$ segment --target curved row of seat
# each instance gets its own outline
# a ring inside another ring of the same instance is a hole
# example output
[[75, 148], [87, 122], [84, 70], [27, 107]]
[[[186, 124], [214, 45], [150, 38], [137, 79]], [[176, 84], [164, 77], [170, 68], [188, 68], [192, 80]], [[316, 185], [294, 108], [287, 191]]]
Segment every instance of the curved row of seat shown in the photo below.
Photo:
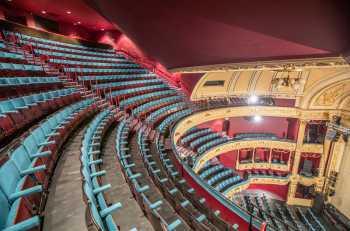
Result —
[[179, 101], [183, 100], [183, 96], [176, 95], [174, 96], [166, 97], [148, 102], [140, 105], [136, 107], [132, 110], [132, 114], [137, 117], [152, 109], [157, 108], [159, 108], [159, 106], [167, 105], [171, 103], [175, 103]]
[[[148, 102], [151, 100], [159, 99], [159, 98], [176, 95], [176, 91], [171, 89], [171, 90], [156, 91], [156, 92], [146, 93], [142, 91], [142, 90], [136, 93], [141, 94], [143, 95], [139, 95], [132, 97], [128, 98], [124, 100], [120, 100], [119, 105], [120, 109], [122, 109], [122, 110], [126, 108], [134, 105], [138, 105], [142, 103], [143, 102]], [[107, 97], [115, 97], [116, 94], [112, 94], [107, 94]], [[148, 88], [146, 92], [149, 92]]]
[[148, 73], [144, 74], [135, 74], [129, 75], [131, 74], [125, 75], [103, 75], [85, 76], [79, 76], [78, 79], [80, 81], [93, 81], [100, 82], [119, 81], [137, 79], [142, 79], [155, 78], [156, 76], [152, 73]]
[[14, 35], [18, 37], [18, 38], [25, 39], [30, 40], [28, 41], [38, 42], [55, 45], [59, 46], [72, 47], [81, 49], [86, 50], [93, 50], [107, 52], [114, 53], [114, 49], [100, 48], [95, 48], [82, 45], [78, 44], [67, 43], [53, 40], [51, 39], [47, 39], [39, 37], [29, 35], [17, 32], [9, 31], [5, 30], [3, 31], [5, 35]]
[[69, 60], [65, 59], [49, 58], [48, 61], [49, 63], [58, 64], [63, 64], [77, 66], [87, 66], [106, 67], [121, 67], [125, 66], [134, 67], [139, 67], [139, 65], [126, 60], [127, 59], [122, 59], [120, 58], [114, 61], [118, 61], [118, 63], [110, 62], [111, 63], [105, 62], [99, 62], [93, 61], [95, 62], [83, 61]]
[[207, 134], [211, 132], [212, 130], [209, 128], [202, 128], [204, 129], [195, 128], [195, 130], [190, 130], [185, 133], [181, 138], [180, 140], [181, 144], [186, 145], [187, 145], [188, 142], [190, 142], [195, 139], [202, 136]]
[[210, 175], [213, 175], [211, 174], [218, 172], [216, 171], [220, 171], [224, 169], [224, 166], [220, 164], [216, 165], [207, 165], [207, 166], [202, 168], [198, 173], [201, 178], [204, 179]]
[[158, 109], [149, 114], [145, 120], [146, 123], [153, 123], [163, 117], [171, 113], [173, 113], [186, 108], [188, 106], [186, 102], [179, 102], [177, 103], [171, 104], [167, 106], [161, 107]]
[[1, 92], [0, 99], [15, 97], [32, 94], [33, 93], [40, 92], [57, 89], [63, 88], [63, 83], [59, 78], [55, 77], [18, 77], [4, 78], [0, 77], [0, 90]]
[[[25, 58], [23, 54], [16, 53], [12, 52], [4, 51], [0, 51], [0, 58], [7, 59], [12, 59], [25, 60]], [[5, 48], [5, 45], [2, 47]]]
[[233, 139], [278, 139], [278, 138], [275, 134], [269, 133], [239, 133], [234, 135]]
[[203, 154], [204, 153], [210, 149], [214, 147], [219, 145], [228, 141], [228, 138], [226, 137], [217, 137], [217, 138], [212, 140], [209, 142], [202, 145], [198, 147], [197, 151], [199, 154]]
[[25, 45], [29, 44], [41, 49], [53, 50], [62, 51], [70, 53], [77, 53], [81, 54], [98, 56], [107, 57], [114, 57], [117, 55], [113, 52], [109, 52], [109, 51], [110, 50], [106, 49], [99, 51], [94, 51], [90, 50], [85, 46], [80, 46], [76, 44], [66, 43], [50, 40], [45, 39], [27, 35], [18, 33], [15, 33], [4, 31], [5, 34], [11, 35], [15, 35], [17, 38], [17, 42], [21, 44], [21, 45]]
[[[218, 228], [213, 225], [204, 214], [198, 211], [191, 202], [182, 193], [168, 176], [163, 169], [161, 164], [154, 151], [156, 151], [155, 147], [151, 147], [150, 143], [145, 132], [146, 128], [145, 125], [138, 130], [137, 136], [137, 140], [141, 156], [142, 156], [143, 162], [149, 173], [153, 181], [162, 193], [165, 199], [171, 204], [173, 208], [176, 208], [176, 211], [189, 226], [195, 230], [218, 230]], [[187, 191], [193, 194], [195, 189], [191, 188]]]
[[66, 53], [62, 52], [57, 52], [44, 50], [38, 49], [34, 49], [34, 53], [38, 55], [43, 55], [51, 57], [55, 57], [68, 58], [79, 60], [95, 60], [107, 62], [116, 62], [120, 61], [120, 58], [118, 57], [112, 58], [114, 57], [102, 57], [90, 56], [75, 54]]
[[216, 138], [220, 137], [222, 136], [218, 133], [211, 133], [204, 135], [200, 137], [197, 137], [196, 139], [189, 143], [189, 146], [193, 149], [194, 149], [201, 144], [205, 142], [207, 142]]
[[1, 209], [0, 218], [0, 230], [29, 230], [40, 225], [39, 215], [44, 207], [47, 194], [47, 190], [52, 172], [58, 158], [58, 151], [73, 129], [79, 125], [84, 119], [95, 112], [96, 108], [91, 99], [82, 101], [67, 107], [56, 113], [33, 129], [26, 133], [22, 140], [18, 141], [7, 153], [8, 159], [0, 168], [0, 205]]
[[74, 88], [68, 88], [66, 89], [52, 91], [41, 93], [0, 101], [0, 140], [11, 135], [30, 124], [34, 121], [62, 107], [80, 99], [81, 97], [79, 92]]
[[157, 155], [153, 155], [160, 159], [162, 165], [165, 170], [168, 174], [169, 179], [171, 179], [176, 186], [196, 208], [206, 216], [211, 222], [213, 224], [220, 230], [237, 230], [239, 225], [235, 224], [231, 226], [220, 217], [220, 211], [210, 208], [205, 198], [198, 195], [193, 189], [179, 173], [175, 163], [175, 159], [174, 154], [170, 149], [166, 150], [164, 146], [164, 136], [158, 135], [155, 143], [157, 151]]
[[3, 70], [26, 71], [40, 72], [43, 71], [43, 67], [39, 65], [31, 64], [25, 64], [13, 63], [9, 63], [1, 62], [0, 65], [0, 70]]
[[18, 85], [29, 85], [42, 84], [61, 83], [62, 81], [57, 77], [20, 77], [2, 78], [1, 76], [0, 81], [0, 87], [10, 86], [14, 86], [18, 87]]
[[101, 69], [93, 68], [86, 68], [82, 67], [74, 68], [66, 68], [65, 66], [64, 71], [66, 72], [70, 72], [89, 73], [144, 73], [148, 72], [144, 69], [136, 68], [127, 68], [123, 69], [117, 68], [99, 68]]
[[119, 230], [113, 219], [111, 214], [121, 208], [123, 206], [120, 202], [110, 205], [110, 202], [107, 202], [104, 193], [111, 188], [110, 184], [101, 185], [101, 180], [99, 179], [107, 173], [102, 167], [102, 159], [99, 159], [101, 151], [101, 143], [104, 135], [109, 126], [114, 120], [114, 113], [108, 109], [98, 114], [94, 120], [90, 124], [84, 135], [81, 150], [81, 157], [83, 180], [84, 198], [86, 198], [90, 218], [92, 222], [87, 222], [96, 225], [98, 230]]
[[153, 84], [162, 83], [162, 80], [160, 79], [150, 79], [148, 80], [144, 80], [126, 81], [116, 82], [108, 83], [94, 84], [92, 87], [92, 88], [97, 89], [106, 88], [110, 88], [113, 90], [117, 89], [116, 88], [129, 87], [127, 88], [136, 87], [140, 87], [145, 84]]
[[167, 117], [158, 125], [157, 129], [160, 133], [161, 132], [165, 131], [165, 128], [168, 128], [170, 125], [184, 117], [185, 117], [193, 113], [193, 110], [191, 109], [185, 109], [176, 112]]
[[137, 169], [133, 169], [135, 163], [129, 150], [128, 140], [129, 136], [130, 123], [131, 123], [130, 119], [123, 119], [119, 124], [117, 129], [116, 142], [116, 149], [118, 158], [123, 170], [123, 173], [129, 186], [135, 197], [140, 207], [144, 212], [146, 216], [156, 230], [161, 230], [163, 226], [168, 230], [177, 230], [176, 228], [181, 225], [181, 221], [178, 219], [164, 219], [161, 212], [163, 201], [153, 197], [154, 195], [147, 192], [150, 188], [149, 184], [145, 184], [140, 181], [142, 174], [137, 171]]

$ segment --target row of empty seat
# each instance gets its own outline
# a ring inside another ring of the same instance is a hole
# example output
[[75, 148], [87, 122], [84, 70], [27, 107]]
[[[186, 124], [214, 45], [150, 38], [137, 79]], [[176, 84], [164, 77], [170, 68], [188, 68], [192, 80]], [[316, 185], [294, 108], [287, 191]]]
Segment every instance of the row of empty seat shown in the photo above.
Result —
[[34, 121], [41, 118], [46, 115], [51, 113], [62, 107], [80, 99], [81, 97], [80, 93], [74, 88], [65, 89], [34, 94], [26, 96], [0, 101], [0, 139], [9, 136], [31, 124]]
[[104, 176], [106, 173], [102, 166], [102, 161], [100, 158], [101, 148], [101, 144], [104, 134], [108, 127], [114, 120], [114, 112], [107, 109], [97, 115], [95, 119], [90, 124], [85, 133], [81, 149], [81, 155], [82, 171], [84, 182], [83, 181], [84, 196], [87, 200], [88, 212], [92, 221], [91, 223], [96, 225], [98, 230], [119, 230], [111, 214], [122, 207], [122, 204], [119, 202], [112, 204], [106, 200], [104, 193], [111, 188], [111, 184], [106, 184], [102, 185], [100, 178]]
[[95, 106], [91, 99], [76, 103], [71, 106], [66, 107], [49, 118], [30, 131], [7, 152], [8, 159], [0, 168], [0, 200], [1, 206], [0, 221], [0, 228], [3, 230], [28, 230], [35, 227], [40, 226], [39, 216], [45, 205], [50, 178], [58, 157], [59, 149], [64, 142], [68, 137], [73, 128], [77, 126], [81, 121], [95, 110]]

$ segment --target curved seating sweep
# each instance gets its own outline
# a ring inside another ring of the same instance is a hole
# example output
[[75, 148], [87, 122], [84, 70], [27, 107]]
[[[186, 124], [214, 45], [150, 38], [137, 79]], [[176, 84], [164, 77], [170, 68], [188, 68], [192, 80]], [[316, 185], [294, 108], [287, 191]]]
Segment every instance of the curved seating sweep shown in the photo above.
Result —
[[100, 151], [100, 147], [104, 133], [108, 128], [110, 124], [114, 121], [113, 112], [107, 109], [97, 115], [96, 117], [89, 126], [85, 133], [81, 149], [81, 157], [83, 180], [84, 178], [83, 186], [84, 196], [87, 202], [88, 210], [91, 217], [92, 223], [96, 225], [98, 230], [119, 230], [112, 217], [111, 213], [116, 211], [122, 207], [120, 202], [109, 205], [106, 200], [104, 194], [105, 191], [111, 188], [110, 184], [101, 185], [99, 178], [100, 178], [107, 172], [101, 168], [102, 159], [99, 159]]
[[13, 134], [18, 130], [19, 130], [30, 124], [34, 121], [62, 107], [80, 99], [81, 97], [80, 93], [74, 88], [68, 88], [66, 89], [58, 90], [41, 93], [0, 101], [0, 140]]
[[28, 230], [41, 224], [39, 218], [36, 214], [43, 209], [47, 192], [48, 182], [51, 176], [53, 167], [56, 163], [59, 148], [68, 137], [71, 131], [86, 118], [93, 113], [96, 108], [91, 99], [71, 105], [56, 113], [32, 130], [28, 132], [24, 138], [8, 151], [8, 159], [0, 168], [0, 205], [1, 209], [0, 220], [0, 228], [3, 230]]

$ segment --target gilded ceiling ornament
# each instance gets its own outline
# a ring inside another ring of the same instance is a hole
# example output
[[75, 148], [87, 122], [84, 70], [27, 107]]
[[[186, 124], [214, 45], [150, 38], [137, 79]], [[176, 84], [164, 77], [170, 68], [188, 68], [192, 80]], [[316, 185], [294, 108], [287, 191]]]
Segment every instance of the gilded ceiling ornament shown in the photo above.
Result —
[[322, 94], [318, 97], [315, 104], [317, 105], [315, 106], [330, 106], [334, 104], [338, 97], [342, 96], [344, 93], [345, 88], [345, 84], [342, 84], [333, 88], [328, 89]]

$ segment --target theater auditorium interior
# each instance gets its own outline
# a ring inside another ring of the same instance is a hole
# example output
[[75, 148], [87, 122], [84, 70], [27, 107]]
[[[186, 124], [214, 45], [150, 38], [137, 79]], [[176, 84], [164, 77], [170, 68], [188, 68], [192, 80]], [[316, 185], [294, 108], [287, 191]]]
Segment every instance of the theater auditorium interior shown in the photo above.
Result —
[[173, 231], [350, 231], [350, 8], [346, 0], [261, 0], [179, 1], [159, 0], [138, 1], [124, 0], [0, 0], [0, 230], [9, 231], [43, 230], [48, 231], [138, 231], [164, 230]]

